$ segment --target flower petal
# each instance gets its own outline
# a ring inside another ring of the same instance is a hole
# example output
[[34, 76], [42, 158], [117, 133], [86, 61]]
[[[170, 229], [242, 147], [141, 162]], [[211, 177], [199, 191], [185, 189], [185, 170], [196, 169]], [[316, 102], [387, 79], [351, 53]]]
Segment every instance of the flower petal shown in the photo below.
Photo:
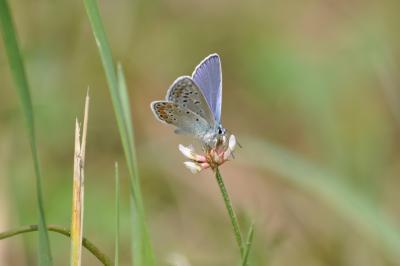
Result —
[[188, 170], [189, 169], [193, 174], [195, 174], [201, 171], [202, 169], [202, 167], [198, 164], [194, 162], [188, 161], [186, 162], [184, 162], [184, 164]]
[[178, 147], [182, 154], [186, 157], [192, 160], [194, 160], [195, 159], [194, 154], [194, 152], [191, 146], [187, 147], [182, 145], [183, 144], [179, 144], [179, 146]]
[[232, 153], [232, 151], [228, 148], [224, 153], [223, 155], [224, 161], [228, 160]]
[[189, 146], [187, 147], [181, 144], [180, 143], [178, 147], [179, 149], [183, 155], [191, 160], [198, 161], [198, 162], [202, 162], [206, 161], [206, 158], [204, 156], [196, 154], [192, 146]]
[[236, 141], [236, 137], [232, 134], [229, 139], [229, 143], [228, 146], [231, 152], [234, 151], [235, 148], [237, 143]]
[[210, 167], [209, 163], [205, 162], [204, 163], [200, 163], [200, 165], [202, 169], [202, 170], [206, 169]]

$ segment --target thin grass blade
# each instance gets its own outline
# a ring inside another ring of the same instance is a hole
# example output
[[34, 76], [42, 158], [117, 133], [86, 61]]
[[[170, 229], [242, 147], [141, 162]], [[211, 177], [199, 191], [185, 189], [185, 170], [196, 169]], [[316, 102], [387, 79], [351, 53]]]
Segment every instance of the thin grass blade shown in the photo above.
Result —
[[[117, 65], [118, 88], [118, 93], [122, 108], [127, 131], [129, 138], [133, 141], [132, 146], [135, 147], [134, 142], [134, 137], [132, 121], [130, 110], [129, 97], [126, 82], [124, 73], [122, 65], [119, 62]], [[135, 159], [135, 163], [136, 165], [136, 161]]]
[[29, 87], [25, 70], [17, 39], [15, 29], [11, 15], [10, 9], [7, 0], [0, 0], [0, 25], [12, 75], [16, 86], [16, 90], [20, 99], [23, 113], [31, 147], [33, 161], [36, 179], [36, 186], [37, 200], [39, 212], [39, 243], [38, 248], [39, 250], [38, 265], [52, 265], [52, 259], [49, 240], [46, 223], [42, 191], [42, 179], [36, 143], [33, 109], [31, 99]]
[[[130, 157], [130, 161], [127, 162], [129, 172], [131, 173], [134, 184], [133, 187], [133, 194], [135, 201], [132, 202], [132, 206], [135, 211], [133, 213], [133, 225], [138, 228], [135, 230], [137, 237], [138, 235], [143, 242], [135, 241], [133, 244], [134, 249], [137, 250], [136, 255], [139, 261], [143, 261], [145, 263], [154, 263], [154, 257], [150, 240], [145, 222], [145, 218], [142, 198], [139, 179], [139, 170], [137, 160], [136, 150], [133, 126], [130, 112], [131, 108], [129, 102], [129, 97], [122, 67], [119, 63], [117, 68], [118, 84], [118, 94], [121, 105], [124, 127], [126, 129], [126, 133]], [[135, 215], [142, 215], [136, 219]], [[147, 266], [151, 264], [143, 264]]]
[[107, 80], [114, 109], [124, 151], [130, 179], [133, 223], [133, 263], [138, 266], [144, 265], [149, 266], [154, 265], [154, 257], [147, 227], [141, 193], [134, 140], [132, 123], [130, 117], [130, 113], [129, 100], [123, 75], [121, 70], [119, 75], [120, 79], [118, 80], [108, 42], [100, 16], [98, 6], [96, 0], [84, 0], [85, 7], [91, 24], [92, 29], [100, 54]]
[[254, 230], [254, 224], [251, 224], [247, 237], [245, 245], [244, 253], [242, 262], [242, 266], [247, 266], [248, 264], [248, 259], [250, 252], [253, 240]]

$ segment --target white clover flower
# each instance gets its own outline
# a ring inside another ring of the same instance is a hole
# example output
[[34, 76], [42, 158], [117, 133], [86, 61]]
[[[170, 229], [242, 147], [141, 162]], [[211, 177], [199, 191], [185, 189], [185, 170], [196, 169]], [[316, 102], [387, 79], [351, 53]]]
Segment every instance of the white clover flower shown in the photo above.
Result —
[[184, 165], [194, 174], [208, 168], [214, 169], [221, 165], [230, 159], [235, 148], [237, 143], [234, 135], [230, 135], [228, 142], [228, 145], [226, 145], [226, 137], [220, 145], [212, 149], [207, 149], [204, 155], [197, 154], [194, 150], [193, 146], [189, 146], [187, 147], [181, 144], [180, 144], [178, 148], [184, 156], [190, 160], [185, 162], [184, 161]]

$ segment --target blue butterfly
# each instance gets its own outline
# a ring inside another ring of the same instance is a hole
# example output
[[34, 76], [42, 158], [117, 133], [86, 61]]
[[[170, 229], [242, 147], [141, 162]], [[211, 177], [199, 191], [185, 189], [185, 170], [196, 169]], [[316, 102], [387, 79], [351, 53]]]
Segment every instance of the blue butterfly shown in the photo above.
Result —
[[158, 120], [164, 123], [173, 125], [177, 128], [176, 132], [191, 134], [200, 140], [205, 148], [209, 150], [214, 148], [223, 143], [226, 138], [227, 131], [222, 127], [221, 122], [222, 88], [222, 82], [221, 61], [219, 55], [214, 53], [206, 57], [195, 69], [192, 76], [182, 76], [176, 79], [167, 91], [166, 100], [162, 101], [155, 101], [151, 103], [151, 109]]

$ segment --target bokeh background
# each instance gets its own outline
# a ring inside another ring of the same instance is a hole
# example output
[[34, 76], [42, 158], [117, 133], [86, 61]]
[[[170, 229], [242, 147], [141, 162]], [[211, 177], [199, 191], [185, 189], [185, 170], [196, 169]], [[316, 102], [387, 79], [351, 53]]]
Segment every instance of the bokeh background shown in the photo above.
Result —
[[[231, 228], [218, 187], [210, 170], [194, 176], [184, 168], [177, 146], [194, 142], [191, 138], [175, 135], [172, 129], [155, 121], [149, 107], [151, 101], [164, 98], [167, 89], [177, 76], [191, 74], [195, 66], [208, 54], [216, 52], [222, 57], [223, 80], [223, 125], [236, 135], [243, 148], [237, 151], [235, 160], [224, 165], [221, 170], [244, 230], [253, 219], [256, 231], [251, 258], [253, 265], [308, 265], [357, 266], [400, 265], [398, 258], [379, 241], [380, 230], [368, 234], [354, 218], [361, 217], [364, 210], [352, 204], [352, 196], [359, 196], [376, 209], [367, 225], [382, 217], [400, 228], [399, 181], [400, 160], [399, 139], [400, 127], [399, 30], [398, 1], [326, 0], [277, 1], [236, 1], [130, 0], [104, 1], [98, 2], [115, 59], [123, 64], [129, 89], [145, 206], [158, 265], [195, 266], [211, 265], [224, 266], [236, 265], [239, 258]], [[82, 116], [84, 97], [89, 85], [91, 100], [87, 152], [84, 233], [112, 258], [114, 245], [114, 161], [120, 162], [122, 180], [121, 241], [123, 265], [130, 265], [130, 230], [129, 191], [123, 154], [104, 74], [82, 1], [9, 1], [17, 28], [32, 91], [37, 129], [39, 152], [44, 179], [46, 215], [48, 223], [70, 226], [74, 129], [75, 118]], [[0, 231], [25, 224], [36, 223], [35, 182], [27, 137], [3, 45], [0, 41]], [[36, 233], [0, 241], [0, 265], [36, 265]], [[55, 265], [68, 265], [69, 241], [64, 237], [50, 233]], [[304, 185], [302, 179], [315, 176], [314, 168], [294, 165], [278, 152], [273, 151], [276, 147], [318, 168], [317, 186]], [[330, 191], [332, 180], [348, 191], [333, 205]], [[99, 265], [94, 257], [85, 251], [83, 265]], [[385, 230], [379, 223], [374, 228]]]

